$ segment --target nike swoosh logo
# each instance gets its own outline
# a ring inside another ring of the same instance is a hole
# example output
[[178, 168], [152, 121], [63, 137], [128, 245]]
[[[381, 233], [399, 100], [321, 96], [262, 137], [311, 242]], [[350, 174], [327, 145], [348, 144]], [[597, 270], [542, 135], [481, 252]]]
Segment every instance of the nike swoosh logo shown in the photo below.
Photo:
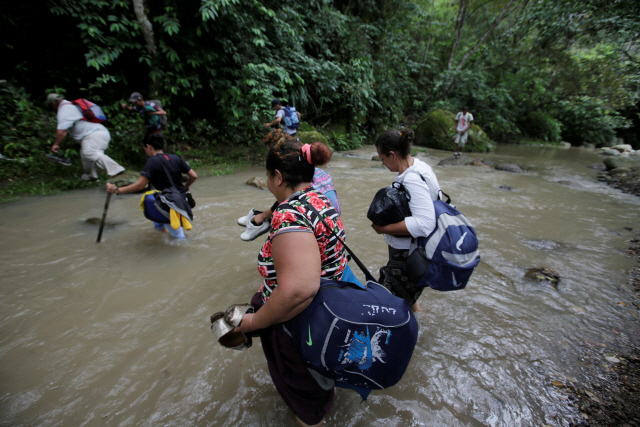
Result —
[[312, 346], [312, 340], [310, 330], [310, 324], [309, 327], [309, 338], [307, 342], [307, 344], [308, 346]]
[[457, 242], [456, 245], [457, 250], [461, 251], [460, 250], [460, 246], [462, 245], [463, 241], [466, 236], [467, 232], [465, 232], [462, 236]]
[[462, 284], [460, 283], [459, 285], [457, 282], [454, 274], [452, 271], [452, 278], [453, 286], [457, 288], [458, 287]]

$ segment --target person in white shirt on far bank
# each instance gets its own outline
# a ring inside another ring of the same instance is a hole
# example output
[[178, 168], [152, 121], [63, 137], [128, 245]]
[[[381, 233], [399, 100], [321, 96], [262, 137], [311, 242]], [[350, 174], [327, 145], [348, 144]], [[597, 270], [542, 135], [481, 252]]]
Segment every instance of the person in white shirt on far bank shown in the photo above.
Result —
[[[471, 127], [474, 119], [472, 114], [468, 112], [468, 107], [464, 105], [462, 112], [458, 112], [455, 118], [455, 121], [457, 125], [456, 129], [456, 133], [454, 141], [454, 156], [459, 157], [466, 143], [468, 136], [468, 131]], [[460, 152], [458, 150], [460, 146]]]

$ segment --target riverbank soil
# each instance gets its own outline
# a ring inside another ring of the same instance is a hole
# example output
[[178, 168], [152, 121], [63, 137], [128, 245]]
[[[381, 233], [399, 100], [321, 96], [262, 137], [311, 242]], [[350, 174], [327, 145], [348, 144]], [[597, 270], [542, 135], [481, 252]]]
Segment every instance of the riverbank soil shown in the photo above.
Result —
[[[583, 346], [582, 355], [583, 367], [588, 371], [587, 376], [593, 379], [590, 385], [578, 386], [568, 385], [569, 405], [577, 406], [584, 420], [574, 426], [604, 426], [608, 427], [635, 426], [640, 426], [640, 410], [637, 405], [640, 400], [640, 347], [634, 346], [625, 353], [604, 357], [606, 363], [602, 363], [603, 357], [612, 353], [602, 345], [586, 341]], [[636, 260], [636, 264], [629, 273], [629, 282], [626, 290], [630, 293], [629, 300], [636, 310], [640, 308], [640, 231], [630, 241], [631, 245], [626, 252]], [[613, 330], [614, 334], [619, 335], [622, 331]], [[562, 383], [556, 386], [563, 387]]]

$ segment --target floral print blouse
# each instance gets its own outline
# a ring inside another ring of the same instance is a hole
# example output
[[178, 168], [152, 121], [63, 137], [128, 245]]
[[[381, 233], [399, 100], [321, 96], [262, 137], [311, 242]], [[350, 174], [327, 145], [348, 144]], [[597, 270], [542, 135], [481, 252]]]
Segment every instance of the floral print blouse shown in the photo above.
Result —
[[262, 293], [263, 303], [266, 302], [277, 285], [277, 278], [271, 250], [273, 238], [279, 234], [289, 232], [312, 232], [317, 241], [321, 258], [321, 274], [322, 278], [340, 280], [348, 261], [344, 245], [324, 225], [315, 212], [307, 207], [309, 203], [317, 210], [327, 224], [344, 242], [345, 232], [343, 224], [337, 212], [325, 196], [313, 188], [309, 187], [292, 195], [286, 200], [279, 204], [272, 217], [270, 233], [258, 256], [258, 271], [264, 279], [259, 291]]

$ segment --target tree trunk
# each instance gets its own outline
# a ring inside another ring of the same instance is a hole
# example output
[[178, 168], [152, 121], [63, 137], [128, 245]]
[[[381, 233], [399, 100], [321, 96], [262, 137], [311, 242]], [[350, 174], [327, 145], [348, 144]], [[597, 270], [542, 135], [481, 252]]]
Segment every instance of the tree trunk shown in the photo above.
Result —
[[[148, 53], [151, 59], [151, 68], [154, 68], [157, 64], [157, 45], [154, 36], [152, 24], [145, 13], [145, 5], [144, 0], [132, 0], [134, 11], [138, 21], [140, 23], [142, 32], [146, 45]], [[159, 88], [160, 82], [155, 79], [151, 79], [148, 88], [148, 93], [146, 99], [152, 99], [157, 97], [157, 93]]]
[[475, 53], [484, 42], [492, 33], [499, 24], [506, 14], [508, 10], [514, 2], [516, 0], [510, 0], [500, 12], [492, 24], [485, 33], [471, 50], [465, 54], [457, 68], [461, 69], [472, 55]]
[[450, 56], [447, 68], [451, 68], [456, 50], [461, 38], [462, 29], [464, 24], [464, 20], [466, 12], [466, 0], [460, 0], [459, 10], [457, 18], [456, 23], [454, 34], [454, 40], [452, 44]]

